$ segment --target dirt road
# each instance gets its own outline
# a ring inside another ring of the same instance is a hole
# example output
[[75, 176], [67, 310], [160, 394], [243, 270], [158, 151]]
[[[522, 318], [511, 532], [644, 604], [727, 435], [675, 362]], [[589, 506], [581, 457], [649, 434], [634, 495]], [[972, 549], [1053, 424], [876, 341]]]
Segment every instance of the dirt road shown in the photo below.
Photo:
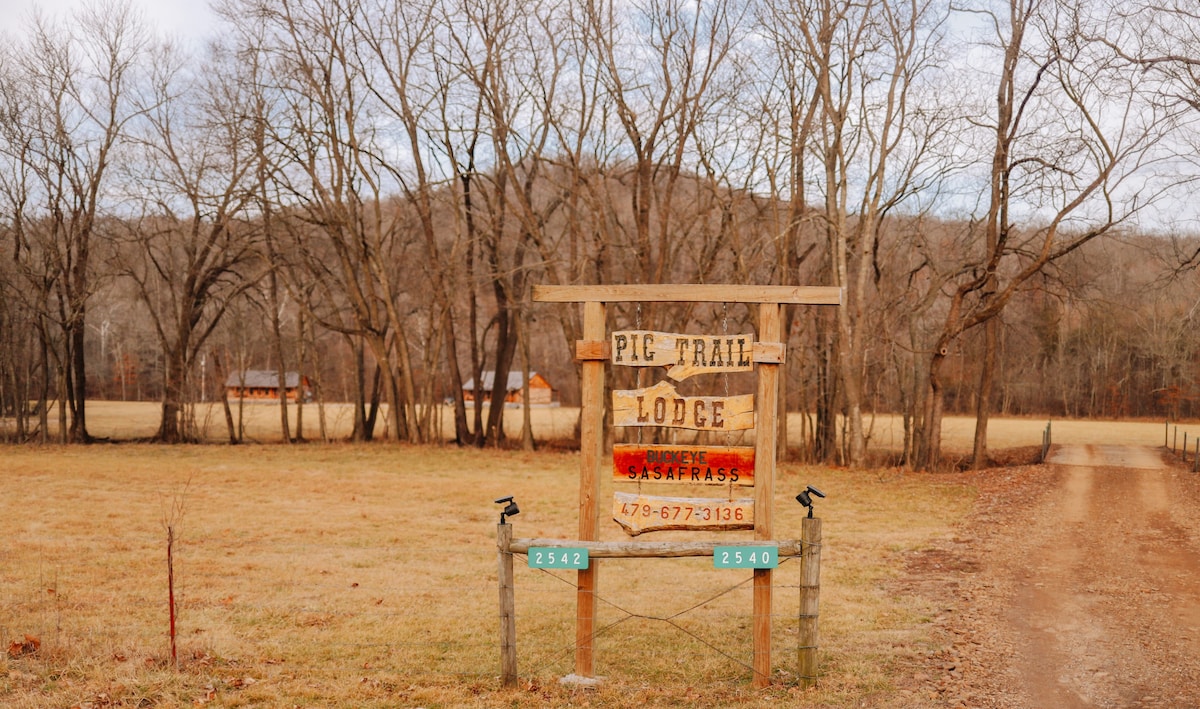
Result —
[[1158, 450], [1121, 446], [1064, 446], [1053, 450], [1047, 465], [983, 473], [976, 480], [982, 492], [977, 512], [956, 539], [911, 556], [907, 578], [912, 587], [937, 599], [943, 606], [935, 618], [937, 645], [914, 664], [912, 680], [905, 692], [911, 706], [947, 706], [1074, 709], [1084, 707], [1200, 707], [1200, 476], [1165, 460]]

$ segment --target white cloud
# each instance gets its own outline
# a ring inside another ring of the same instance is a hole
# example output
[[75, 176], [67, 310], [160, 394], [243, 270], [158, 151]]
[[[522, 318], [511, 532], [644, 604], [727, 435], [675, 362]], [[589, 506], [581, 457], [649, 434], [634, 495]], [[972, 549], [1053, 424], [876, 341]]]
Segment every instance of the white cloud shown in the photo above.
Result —
[[[218, 21], [206, 0], [128, 0], [145, 19], [149, 27], [155, 31], [198, 41], [203, 40], [215, 30]], [[51, 17], [65, 17], [85, 4], [85, 0], [0, 0], [0, 31], [16, 35], [21, 33], [35, 9]]]

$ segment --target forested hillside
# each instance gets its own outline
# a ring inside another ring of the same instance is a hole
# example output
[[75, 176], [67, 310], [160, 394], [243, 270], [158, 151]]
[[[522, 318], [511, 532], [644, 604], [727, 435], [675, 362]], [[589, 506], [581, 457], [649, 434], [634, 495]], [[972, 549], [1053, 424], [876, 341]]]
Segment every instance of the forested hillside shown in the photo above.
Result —
[[[811, 415], [803, 440], [784, 443], [806, 457], [859, 464], [865, 456], [864, 414], [882, 410], [906, 415], [905, 461], [922, 468], [938, 460], [942, 414], [977, 415], [976, 460], [985, 462], [987, 416], [1200, 417], [1197, 253], [1194, 199], [1200, 19], [1186, 10], [1095, 1], [997, 0], [961, 8], [936, 0], [756, 0], [596, 2], [521, 0], [221, 0], [221, 37], [202, 47], [170, 42], [119, 2], [66, 17], [29, 17], [0, 46], [0, 437], [48, 442], [52, 414], [64, 441], [86, 443], [88, 399], [160, 400], [162, 442], [193, 440], [192, 404], [221, 399], [228, 376], [244, 370], [299, 371], [311, 379], [314, 402], [354, 402], [356, 439], [434, 440], [435, 410], [453, 406], [457, 441], [484, 446], [514, 436], [488, 408], [466, 406], [463, 384], [530, 368], [546, 376], [567, 406], [578, 401], [573, 346], [581, 328], [578, 307], [531, 302], [536, 284], [729, 283], [840, 286], [843, 306], [789, 309], [785, 406]], [[735, 305], [615, 305], [610, 328], [721, 333], [750, 332], [754, 314]], [[614, 370], [613, 386], [633, 386], [636, 374]], [[750, 391], [746, 380], [730, 376], [727, 388]]]

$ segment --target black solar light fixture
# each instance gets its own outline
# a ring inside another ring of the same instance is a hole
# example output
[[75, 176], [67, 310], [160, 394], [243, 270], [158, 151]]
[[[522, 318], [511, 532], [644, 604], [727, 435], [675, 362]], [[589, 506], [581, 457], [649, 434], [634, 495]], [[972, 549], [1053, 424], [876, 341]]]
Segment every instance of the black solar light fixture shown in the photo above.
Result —
[[507, 496], [495, 500], [496, 504], [506, 505], [500, 513], [500, 525], [506, 524], [506, 517], [517, 515], [520, 511], [512, 496]]
[[812, 518], [814, 508], [812, 496], [814, 495], [821, 498], [826, 498], [825, 494], [810, 484], [801, 492], [795, 498], [802, 506], [808, 509], [808, 518]]

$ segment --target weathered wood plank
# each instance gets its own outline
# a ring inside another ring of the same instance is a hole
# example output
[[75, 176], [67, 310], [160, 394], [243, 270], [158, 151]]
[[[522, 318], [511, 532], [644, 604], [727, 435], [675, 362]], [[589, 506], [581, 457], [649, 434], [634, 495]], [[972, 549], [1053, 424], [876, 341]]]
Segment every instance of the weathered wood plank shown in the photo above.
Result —
[[610, 359], [610, 350], [608, 341], [585, 341], [581, 340], [576, 342], [576, 360], [583, 362], [586, 361], [603, 361]]
[[765, 342], [759, 342], [754, 345], [752, 359], [754, 363], [765, 364], [780, 364], [784, 363], [786, 356], [786, 347], [783, 343], [773, 342], [769, 343]]
[[754, 486], [754, 447], [731, 447], [709, 446], [615, 444], [613, 450], [613, 481], [628, 482]]
[[837, 287], [731, 285], [704, 284], [628, 284], [624, 285], [590, 285], [568, 286], [538, 285], [533, 287], [532, 299], [537, 302], [694, 302], [761, 303], [822, 305], [840, 305], [842, 301], [842, 289]]
[[[636, 541], [632, 540], [610, 541], [568, 540], [541, 538], [514, 538], [509, 548], [512, 553], [527, 554], [531, 548], [543, 547], [560, 548], [582, 547], [588, 549], [589, 558], [669, 558], [711, 556], [716, 546], [760, 546], [764, 542], [749, 540], [719, 541], [715, 540]], [[778, 545], [779, 557], [797, 557], [803, 554], [803, 543], [799, 540], [779, 540], [771, 543]]]
[[613, 519], [631, 536], [637, 536], [645, 532], [670, 530], [721, 531], [752, 529], [754, 525], [754, 501], [750, 498], [732, 500], [704, 498], [663, 497], [619, 492], [615, 492], [613, 502]]
[[614, 331], [609, 339], [613, 365], [640, 367], [666, 366], [668, 375], [679, 382], [695, 374], [748, 371], [753, 369], [754, 334], [712, 335], [682, 334], [640, 330]]
[[669, 382], [662, 381], [649, 388], [633, 390], [615, 390], [612, 394], [614, 426], [661, 426], [709, 431], [732, 431], [753, 429], [755, 424], [753, 395], [695, 397], [682, 397]]

